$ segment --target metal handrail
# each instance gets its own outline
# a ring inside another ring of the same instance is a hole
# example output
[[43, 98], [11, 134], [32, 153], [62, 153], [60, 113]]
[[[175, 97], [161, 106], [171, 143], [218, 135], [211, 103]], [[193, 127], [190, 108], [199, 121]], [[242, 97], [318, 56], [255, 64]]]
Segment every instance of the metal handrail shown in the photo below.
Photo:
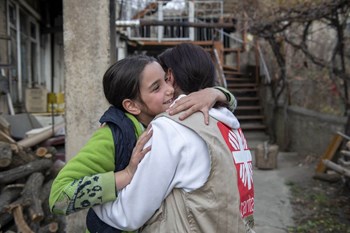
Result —
[[218, 53], [216, 48], [213, 48], [214, 55], [216, 62], [217, 66], [218, 65], [217, 69], [219, 73], [219, 76], [218, 77], [220, 85], [226, 88], [227, 88], [227, 84], [223, 69], [223, 67], [220, 61]]
[[[266, 74], [266, 82], [269, 83], [271, 82], [271, 77], [262, 52], [259, 46], [257, 46], [254, 44], [249, 44], [253, 47], [258, 51], [259, 56], [261, 64], [265, 74]], [[224, 35], [222, 36], [226, 36], [240, 43], [243, 43], [243, 40], [240, 39], [223, 31], [224, 30], [215, 29], [218, 31]], [[258, 62], [257, 60], [256, 62]]]

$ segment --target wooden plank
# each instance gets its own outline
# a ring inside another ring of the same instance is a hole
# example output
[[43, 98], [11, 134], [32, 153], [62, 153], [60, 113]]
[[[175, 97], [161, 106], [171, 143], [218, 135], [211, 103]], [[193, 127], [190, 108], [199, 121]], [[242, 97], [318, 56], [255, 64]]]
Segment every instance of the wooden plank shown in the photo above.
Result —
[[326, 171], [326, 167], [323, 162], [323, 160], [332, 160], [334, 156], [341, 144], [342, 140], [343, 139], [341, 135], [337, 134], [335, 135], [334, 135], [325, 152], [319, 162], [316, 168], [316, 173], [323, 173]]
[[206, 28], [213, 28], [217, 29], [222, 28], [235, 29], [235, 25], [232, 23], [216, 23], [198, 22], [178, 21], [172, 21], [156, 20], [152, 20], [140, 19], [136, 21], [123, 21], [121, 20], [116, 22], [116, 27], [129, 27], [150, 26], [166, 26], [185, 27]]
[[191, 41], [187, 40], [165, 41], [157, 42], [159, 41], [153, 41], [139, 40], [138, 43], [143, 46], [175, 46], [182, 43], [190, 43], [201, 46], [211, 46], [213, 45], [213, 41]]

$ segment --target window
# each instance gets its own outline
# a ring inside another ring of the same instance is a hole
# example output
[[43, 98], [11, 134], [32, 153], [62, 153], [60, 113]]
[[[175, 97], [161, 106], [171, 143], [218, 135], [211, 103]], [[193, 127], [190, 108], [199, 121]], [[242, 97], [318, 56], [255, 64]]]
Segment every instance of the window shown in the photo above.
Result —
[[24, 8], [16, 2], [8, 1], [8, 33], [10, 37], [9, 48], [10, 46], [9, 53], [10, 63], [12, 67], [9, 71], [9, 85], [12, 99], [14, 103], [22, 103], [24, 94], [25, 88], [33, 86], [40, 83], [41, 79], [40, 74], [40, 52], [39, 29], [39, 24], [36, 18], [35, 18]]

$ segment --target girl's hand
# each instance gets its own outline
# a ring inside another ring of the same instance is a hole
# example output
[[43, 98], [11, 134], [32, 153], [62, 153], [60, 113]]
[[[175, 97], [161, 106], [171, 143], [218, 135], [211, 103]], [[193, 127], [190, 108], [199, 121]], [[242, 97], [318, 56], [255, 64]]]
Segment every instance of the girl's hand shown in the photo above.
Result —
[[151, 125], [149, 125], [146, 130], [142, 133], [137, 142], [134, 148], [128, 165], [125, 169], [115, 173], [115, 179], [117, 190], [120, 190], [126, 186], [130, 183], [135, 173], [139, 163], [150, 150], [151, 150], [151, 146], [144, 148], [145, 145], [149, 140], [152, 136], [153, 130], [152, 132]]
[[184, 111], [179, 118], [180, 120], [184, 120], [195, 112], [199, 111], [203, 113], [204, 119], [205, 124], [209, 124], [209, 109], [212, 108], [217, 101], [226, 101], [225, 95], [220, 91], [214, 88], [206, 88], [199, 91], [190, 94], [176, 101], [176, 103], [170, 107], [167, 111], [171, 116], [178, 113]]

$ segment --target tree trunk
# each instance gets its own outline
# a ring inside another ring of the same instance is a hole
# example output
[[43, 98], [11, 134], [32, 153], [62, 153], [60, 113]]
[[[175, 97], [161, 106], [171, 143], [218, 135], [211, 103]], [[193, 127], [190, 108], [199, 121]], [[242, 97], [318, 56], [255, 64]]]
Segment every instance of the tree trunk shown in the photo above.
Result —
[[0, 141], [0, 167], [5, 167], [9, 166], [12, 160], [12, 150], [10, 144], [5, 142]]
[[10, 223], [13, 219], [13, 215], [9, 213], [4, 213], [0, 215], [0, 229], [3, 229], [4, 226]]
[[16, 205], [18, 206], [13, 207], [12, 211], [15, 221], [17, 228], [21, 233], [34, 233], [30, 228], [24, 218], [23, 214], [23, 210], [21, 205]]
[[58, 231], [58, 223], [54, 222], [53, 222], [51, 223], [50, 223], [44, 226], [39, 229], [38, 233], [53, 233]]
[[33, 161], [25, 165], [17, 167], [7, 171], [0, 172], [0, 183], [8, 183], [12, 182], [21, 178], [23, 178], [35, 172], [42, 171], [47, 169], [51, 167], [53, 163], [50, 159], [39, 159], [34, 161]]
[[39, 199], [41, 191], [44, 178], [43, 174], [39, 172], [34, 172], [36, 173], [31, 174], [27, 181], [24, 189], [22, 193], [22, 198], [23, 196], [24, 201], [30, 203], [29, 209], [29, 213], [31, 221], [36, 222], [40, 222], [44, 217], [42, 206], [42, 201], [43, 200]]
[[0, 214], [5, 212], [5, 206], [6, 206], [11, 203], [11, 202], [15, 200], [20, 196], [22, 189], [18, 188], [5, 188], [1, 191], [0, 200]]
[[327, 167], [339, 173], [340, 174], [344, 175], [350, 178], [350, 170], [343, 167], [329, 160], [323, 160], [323, 162], [325, 165]]

